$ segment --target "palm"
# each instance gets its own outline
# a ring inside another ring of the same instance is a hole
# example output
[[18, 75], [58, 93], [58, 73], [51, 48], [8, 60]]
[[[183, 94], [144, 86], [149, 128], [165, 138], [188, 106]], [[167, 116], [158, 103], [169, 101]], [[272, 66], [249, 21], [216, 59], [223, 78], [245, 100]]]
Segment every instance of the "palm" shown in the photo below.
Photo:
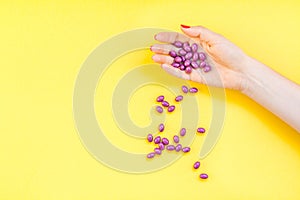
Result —
[[[206, 32], [206, 34], [211, 34], [204, 39], [197, 35], [194, 37], [189, 35], [189, 37], [170, 32], [171, 33], [159, 33], [156, 37], [156, 39], [162, 42], [166, 42], [167, 44], [164, 45], [160, 44], [154, 45], [152, 49], [157, 54], [153, 57], [155, 61], [161, 63], [163, 68], [168, 72], [172, 74], [181, 78], [217, 87], [223, 87], [233, 89], [242, 90], [242, 84], [243, 76], [241, 72], [241, 64], [245, 56], [245, 55], [239, 48], [229, 41], [223, 37], [219, 35], [212, 32]], [[174, 68], [170, 65], [172, 61], [172, 58], [166, 54], [172, 47], [169, 43], [173, 43], [175, 39], [177, 40], [184, 41], [197, 42], [209, 56], [209, 61], [212, 67], [212, 71], [205, 73], [200, 70], [193, 70], [192, 74], [187, 74], [184, 72]]]

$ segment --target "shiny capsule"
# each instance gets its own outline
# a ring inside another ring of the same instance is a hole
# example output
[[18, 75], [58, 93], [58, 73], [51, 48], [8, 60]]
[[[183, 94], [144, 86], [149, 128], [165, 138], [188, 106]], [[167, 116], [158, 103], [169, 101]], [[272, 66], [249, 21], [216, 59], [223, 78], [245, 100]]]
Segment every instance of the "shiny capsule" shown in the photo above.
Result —
[[183, 150], [182, 151], [185, 153], [189, 152], [190, 151], [190, 147], [185, 147], [181, 149]]
[[175, 150], [175, 146], [173, 145], [169, 145], [165, 148], [170, 151], [171, 151]]
[[206, 55], [202, 52], [200, 52], [199, 55], [198, 55], [200, 60], [203, 61], [206, 59]]
[[183, 93], [188, 93], [188, 91], [189, 91], [187, 86], [183, 85], [181, 88]]
[[162, 137], [159, 136], [155, 137], [154, 142], [155, 144], [159, 144], [161, 142], [161, 138]]
[[174, 50], [171, 50], [169, 53], [170, 56], [174, 58], [178, 55], [177, 54]]
[[159, 124], [158, 128], [159, 132], [163, 132], [164, 130], [164, 124], [160, 123], [162, 124]]
[[192, 52], [188, 52], [185, 56], [185, 59], [191, 59], [193, 57], [193, 53]]
[[198, 48], [198, 45], [195, 43], [194, 42], [191, 46], [191, 48], [193, 52], [197, 52]]
[[183, 56], [187, 54], [187, 53], [184, 49], [180, 49], [178, 52], [178, 54]]
[[186, 130], [187, 129], [183, 128], [180, 130], [180, 134], [181, 136], [185, 136], [186, 132]]
[[179, 141], [179, 137], [176, 135], [173, 136], [173, 141], [176, 143], [180, 142]]
[[159, 142], [158, 147], [160, 150], [164, 150], [165, 148], [165, 144], [164, 146], [161, 142], [160, 144]]
[[200, 133], [205, 133], [205, 129], [201, 127], [199, 127], [198, 129], [197, 127], [197, 132]]
[[193, 61], [191, 62], [191, 66], [195, 69], [199, 68], [199, 64], [198, 66], [197, 62]]
[[189, 74], [192, 72], [192, 67], [188, 66], [187, 66], [185, 70], [186, 73]]
[[197, 93], [198, 91], [198, 89], [194, 87], [193, 87], [189, 89], [189, 92], [192, 93]]
[[178, 153], [181, 149], [182, 151], [182, 146], [183, 145], [180, 144], [176, 145], [175, 149]]
[[182, 60], [183, 59], [179, 56], [176, 56], [174, 59], [175, 62], [180, 63]]
[[156, 101], [159, 102], [163, 102], [164, 98], [164, 97], [165, 96], [161, 95], [157, 97]]
[[198, 176], [202, 179], [207, 179], [208, 177], [209, 176], [205, 173], [203, 173]]
[[208, 72], [211, 71], [211, 66], [210, 65], [206, 65], [203, 69], [204, 72]]
[[200, 66], [199, 64], [200, 68], [204, 68], [206, 65], [206, 63], [207, 62], [204, 61], [200, 62]]
[[153, 140], [153, 135], [152, 134], [148, 134], [147, 137], [148, 142], [152, 142]]
[[189, 42], [184, 42], [182, 47], [189, 46]]
[[183, 96], [182, 95], [178, 95], [175, 99], [176, 102], [179, 102], [183, 100]]
[[194, 53], [192, 58], [195, 62], [196, 61], [199, 59], [199, 54], [198, 53]]
[[168, 107], [168, 112], [173, 112], [175, 109], [175, 107], [176, 106], [172, 105]]
[[154, 151], [155, 154], [161, 155], [162, 151], [158, 148], [155, 148]]
[[183, 45], [183, 49], [187, 52], [191, 52], [192, 50], [190, 46], [188, 45], [184, 46]]
[[172, 67], [179, 68], [180, 64], [180, 63], [175, 62], [170, 65], [174, 66]]
[[163, 108], [160, 106], [156, 106], [156, 110], [158, 113], [162, 113], [163, 112]]
[[147, 158], [152, 158], [156, 155], [154, 154], [156, 153], [152, 152], [148, 154], [147, 153]]
[[169, 140], [167, 138], [163, 138], [162, 141], [163, 146], [164, 145], [168, 145], [169, 144]]
[[185, 62], [184, 60], [184, 66], [188, 67], [191, 63], [190, 60], [186, 60]]
[[179, 41], [176, 41], [172, 44], [176, 47], [179, 48], [183, 46], [183, 43]]
[[168, 107], [169, 106], [169, 102], [165, 101], [161, 101], [163, 102], [161, 103], [163, 107]]
[[182, 65], [178, 68], [182, 71], [184, 71], [186, 67], [183, 65]]
[[200, 166], [200, 162], [198, 161], [194, 163], [193, 167], [194, 169], [198, 169]]

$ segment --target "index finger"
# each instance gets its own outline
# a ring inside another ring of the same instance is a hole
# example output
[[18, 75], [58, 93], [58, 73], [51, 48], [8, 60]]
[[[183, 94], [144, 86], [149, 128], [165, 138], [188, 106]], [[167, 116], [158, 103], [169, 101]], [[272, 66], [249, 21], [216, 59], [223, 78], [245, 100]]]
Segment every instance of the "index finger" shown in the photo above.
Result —
[[176, 41], [187, 42], [191, 43], [196, 42], [187, 36], [183, 34], [176, 32], [161, 32], [157, 34], [156, 34], [154, 38], [156, 38], [154, 39], [160, 42], [169, 43], [174, 43]]

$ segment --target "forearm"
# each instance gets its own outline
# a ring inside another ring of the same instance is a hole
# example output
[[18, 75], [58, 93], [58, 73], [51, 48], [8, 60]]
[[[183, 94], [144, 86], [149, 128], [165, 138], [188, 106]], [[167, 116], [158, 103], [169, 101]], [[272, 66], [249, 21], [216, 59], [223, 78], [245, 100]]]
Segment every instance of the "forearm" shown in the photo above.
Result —
[[288, 124], [299, 132], [300, 132], [300, 86], [296, 84], [282, 76], [263, 64], [254, 59], [250, 58], [246, 62], [244, 67], [245, 83], [244, 87], [242, 91], [243, 93], [276, 115]]

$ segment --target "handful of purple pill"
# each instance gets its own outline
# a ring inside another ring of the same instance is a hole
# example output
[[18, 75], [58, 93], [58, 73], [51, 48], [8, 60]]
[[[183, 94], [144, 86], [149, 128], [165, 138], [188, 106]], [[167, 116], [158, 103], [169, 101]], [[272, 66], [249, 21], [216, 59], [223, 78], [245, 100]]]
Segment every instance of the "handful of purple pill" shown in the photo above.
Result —
[[173, 63], [171, 64], [174, 68], [178, 68], [182, 71], [184, 71], [188, 74], [190, 74], [191, 73], [193, 69], [197, 69], [200, 68], [204, 71], [202, 72], [207, 72], [211, 71], [211, 66], [207, 63], [206, 58], [207, 60], [206, 54], [203, 52], [198, 52], [199, 48], [198, 44], [194, 43], [191, 45], [187, 42], [182, 43], [181, 41], [176, 41], [172, 44], [176, 47], [180, 49], [176, 52], [175, 50], [171, 50], [169, 53], [170, 56], [173, 57]]

